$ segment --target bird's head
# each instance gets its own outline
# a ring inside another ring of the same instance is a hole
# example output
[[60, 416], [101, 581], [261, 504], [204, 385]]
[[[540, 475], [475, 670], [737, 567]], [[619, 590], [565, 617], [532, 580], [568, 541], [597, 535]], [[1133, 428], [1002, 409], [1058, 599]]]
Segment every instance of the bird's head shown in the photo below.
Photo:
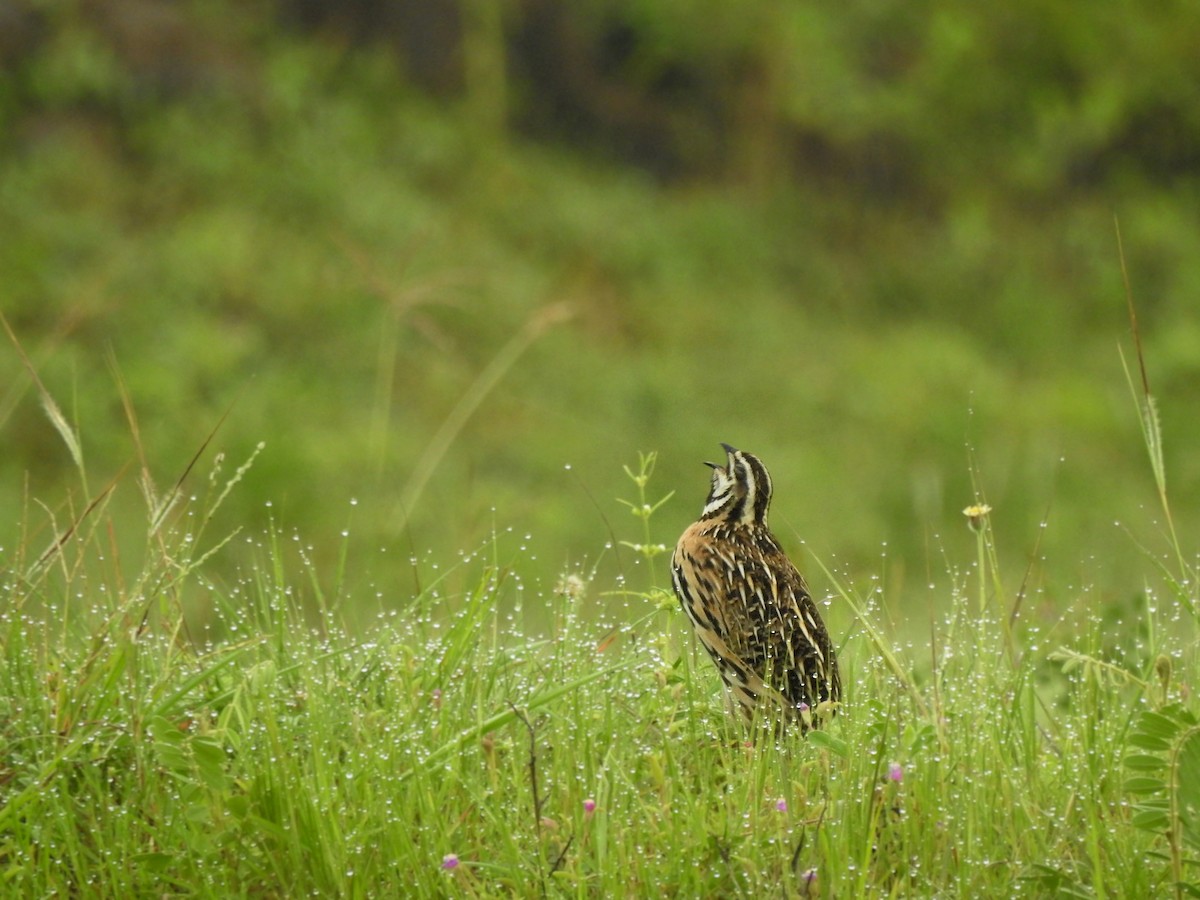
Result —
[[711, 485], [701, 519], [722, 519], [731, 523], [747, 525], [765, 525], [772, 492], [771, 478], [761, 460], [752, 454], [739, 450], [727, 444], [721, 444], [726, 452], [726, 465], [706, 461], [713, 471]]

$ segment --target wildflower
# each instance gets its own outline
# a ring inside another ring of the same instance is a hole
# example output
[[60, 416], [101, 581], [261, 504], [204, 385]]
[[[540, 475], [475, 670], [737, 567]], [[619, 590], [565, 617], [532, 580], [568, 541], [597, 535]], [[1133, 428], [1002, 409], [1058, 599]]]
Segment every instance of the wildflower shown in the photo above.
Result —
[[780, 798], [775, 802], [775, 807], [777, 811], [782, 813], [787, 811], [788, 807], [786, 799]]
[[979, 532], [982, 528], [986, 519], [992, 508], [987, 504], [973, 504], [963, 509], [963, 513], [968, 519], [968, 526], [974, 532]]
[[586, 817], [590, 818], [594, 814], [597, 805], [595, 800], [590, 797], [583, 800], [583, 807]]
[[802, 896], [817, 896], [818, 891], [817, 876], [817, 869], [811, 868], [800, 875], [801, 889]]
[[900, 763], [894, 762], [890, 764], [888, 771], [888, 779], [893, 782], [900, 783], [903, 779], [903, 768]]
[[449, 853], [444, 856], [440, 867], [445, 870], [454, 870], [459, 864], [459, 859], [457, 855], [453, 853]]
[[586, 588], [586, 582], [577, 574], [563, 574], [559, 579], [555, 586], [555, 593], [571, 601], [579, 600], [584, 595]]

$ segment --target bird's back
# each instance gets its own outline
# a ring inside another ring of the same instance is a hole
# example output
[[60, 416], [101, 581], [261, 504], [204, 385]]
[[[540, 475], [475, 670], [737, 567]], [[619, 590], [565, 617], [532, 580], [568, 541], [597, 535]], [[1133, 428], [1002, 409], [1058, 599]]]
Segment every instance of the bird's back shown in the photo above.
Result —
[[676, 591], [701, 641], [715, 661], [727, 685], [748, 715], [764, 696], [782, 707], [790, 717], [840, 699], [840, 681], [832, 644], [803, 579], [769, 531], [699, 521], [686, 530], [676, 546], [672, 567]]

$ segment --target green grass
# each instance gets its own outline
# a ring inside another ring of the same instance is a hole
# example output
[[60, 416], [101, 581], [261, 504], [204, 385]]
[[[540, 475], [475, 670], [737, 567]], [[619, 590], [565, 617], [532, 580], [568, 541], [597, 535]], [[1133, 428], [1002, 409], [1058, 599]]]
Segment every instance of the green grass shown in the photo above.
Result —
[[[955, 183], [933, 209], [802, 179], [765, 197], [724, 182], [667, 184], [511, 133], [482, 135], [469, 118], [410, 93], [391, 54], [277, 33], [231, 43], [246, 66], [195, 97], [135, 98], [83, 19], [67, 22], [29, 66], [38, 97], [0, 150], [0, 260], [13, 353], [0, 354], [0, 508], [0, 895], [200, 895], [1151, 896], [1196, 889], [1200, 774], [1197, 702], [1196, 444], [1195, 179], [1127, 186], [1068, 184], [1036, 203], [985, 175]], [[776, 476], [775, 528], [811, 580], [839, 646], [846, 686], [844, 713], [808, 740], [753, 737], [726, 714], [717, 679], [668, 592], [663, 553], [701, 504], [704, 456], [723, 439], [763, 454]], [[1161, 421], [1141, 354], [1125, 371], [1138, 408], [1131, 414], [1111, 345], [1124, 316], [1111, 222], [1118, 209], [1145, 315]], [[986, 500], [995, 512], [973, 532], [959, 509]]]
[[[354, 552], [345, 538], [336, 571], [318, 571], [306, 541], [274, 525], [260, 535], [237, 534], [252, 560], [233, 581], [210, 579], [206, 571], [230, 538], [211, 534], [222, 502], [246, 471], [214, 472], [195, 500], [147, 505], [149, 528], [113, 516], [102, 500], [63, 524], [46, 552], [31, 544], [6, 553], [0, 638], [0, 883], [13, 895], [128, 896], [1012, 896], [1144, 897], [1197, 888], [1199, 729], [1188, 707], [1197, 669], [1195, 572], [1146, 558], [1147, 593], [1128, 618], [1114, 622], [1086, 588], [1055, 618], [1004, 586], [988, 517], [978, 521], [974, 556], [946, 557], [946, 614], [931, 619], [927, 641], [903, 640], [889, 624], [897, 598], [866, 577], [864, 590], [836, 572], [813, 573], [814, 583], [832, 588], [825, 614], [839, 640], [846, 690], [843, 714], [807, 740], [749, 732], [725, 710], [715, 672], [687, 635], [658, 553], [675, 536], [657, 533], [654, 456], [643, 456], [632, 478], [628, 550], [648, 563], [609, 583], [587, 567], [568, 567], [552, 589], [525, 583], [529, 540], [504, 531], [448, 566], [438, 559], [411, 559], [413, 590], [399, 597], [355, 597], [344, 585]], [[120, 529], [148, 531], [144, 566], [130, 572], [113, 552]], [[376, 605], [378, 621], [348, 628], [344, 606]], [[198, 626], [183, 611], [198, 601], [209, 609]]]

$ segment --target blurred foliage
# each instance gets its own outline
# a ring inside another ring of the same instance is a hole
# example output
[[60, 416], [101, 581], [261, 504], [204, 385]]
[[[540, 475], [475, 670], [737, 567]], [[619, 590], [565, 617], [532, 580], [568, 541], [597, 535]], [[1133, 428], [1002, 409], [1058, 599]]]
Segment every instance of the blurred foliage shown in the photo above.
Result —
[[[1048, 600], [1098, 580], [1122, 603], [1138, 588], [1135, 545], [1114, 520], [1158, 553], [1153, 486], [1115, 348], [1128, 328], [1113, 216], [1117, 216], [1164, 422], [1170, 484], [1184, 535], [1195, 533], [1200, 464], [1194, 453], [1200, 334], [1194, 303], [1200, 284], [1200, 7], [1181, 1], [1097, 6], [1064, 0], [970, 7], [941, 2], [848, 4], [621, 2], [254, 3], [68, 0], [0, 5], [0, 303], [42, 379], [81, 432], [90, 479], [81, 487], [14, 351], [0, 354], [1, 546], [13, 546], [20, 525], [49, 542], [51, 509], [59, 522], [136, 457], [117, 382], [126, 382], [154, 479], [171, 485], [226, 412], [230, 413], [191, 479], [200, 482], [220, 452], [224, 473], [268, 445], [224, 508], [231, 528], [272, 517], [330, 555], [347, 529], [366, 559], [385, 546], [397, 555], [355, 569], [360, 583], [404, 587], [409, 552], [443, 557], [479, 544], [494, 527], [530, 533], [547, 578], [633, 529], [615, 498], [638, 450], [659, 451], [658, 483], [678, 492], [660, 518], [680, 530], [700, 507], [708, 479], [700, 464], [724, 440], [761, 453], [775, 473], [777, 531], [860, 577], [922, 584], [972, 544], [958, 511], [974, 498], [972, 463], [1010, 560], [1039, 548], [1029, 588], [1052, 584]], [[486, 374], [529, 321], [561, 302], [574, 316], [537, 334], [488, 388]], [[411, 511], [398, 502], [423, 459], [433, 476]], [[443, 455], [429, 450], [456, 407], [464, 417]], [[135, 479], [128, 474], [113, 503], [137, 509]]]

